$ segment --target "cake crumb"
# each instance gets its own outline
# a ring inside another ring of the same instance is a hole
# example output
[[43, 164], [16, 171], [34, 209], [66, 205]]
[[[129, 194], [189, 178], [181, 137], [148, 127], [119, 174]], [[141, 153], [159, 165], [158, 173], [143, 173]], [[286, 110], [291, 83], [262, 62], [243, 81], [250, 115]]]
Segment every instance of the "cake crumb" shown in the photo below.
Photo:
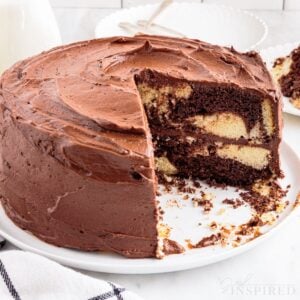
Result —
[[224, 208], [220, 208], [217, 213], [217, 215], [223, 215], [225, 213], [226, 209]]
[[161, 238], [169, 238], [171, 231], [172, 228], [168, 225], [163, 223], [159, 223], [158, 226], [158, 236]]
[[201, 186], [200, 182], [198, 181], [193, 180], [193, 184], [195, 188], [200, 188]]
[[164, 240], [163, 238], [163, 251], [164, 255], [179, 254], [183, 253], [185, 252], [185, 248], [177, 242], [173, 240], [165, 238]]
[[211, 210], [213, 208], [213, 204], [211, 200], [206, 200], [203, 198], [198, 198], [194, 197], [193, 199], [192, 197], [192, 202], [194, 207], [198, 207], [199, 206], [203, 208], [203, 212], [206, 214], [208, 214]]
[[215, 234], [213, 234], [209, 236], [202, 238], [200, 241], [193, 245], [194, 244], [189, 245], [193, 248], [202, 248], [215, 245], [219, 243], [221, 239], [221, 234], [219, 233]]
[[276, 212], [278, 213], [282, 213], [288, 205], [288, 202], [287, 201], [283, 203], [282, 202], [277, 204], [276, 207]]
[[188, 200], [189, 199], [189, 195], [187, 194], [183, 196], [183, 200]]
[[300, 191], [299, 194], [297, 196], [296, 200], [294, 204], [294, 208], [296, 208], [300, 206]]
[[179, 191], [183, 193], [187, 193], [194, 194], [196, 190], [194, 188], [187, 186], [183, 186], [185, 187], [181, 187], [180, 186]]
[[290, 101], [295, 108], [300, 109], [300, 98], [298, 98], [292, 99], [294, 98], [290, 99]]
[[212, 230], [216, 230], [218, 227], [217, 223], [214, 221], [212, 221], [209, 225], [209, 226]]
[[244, 192], [240, 193], [242, 200], [249, 204], [256, 212], [256, 213], [260, 215], [266, 212], [271, 211], [276, 211], [276, 208], [283, 198], [287, 194], [288, 190], [283, 190], [273, 179], [268, 181], [260, 181], [254, 184], [251, 190]]
[[204, 193], [203, 198], [204, 200], [208, 200], [209, 201], [213, 200], [214, 197], [212, 193]]
[[166, 206], [167, 208], [172, 207], [182, 208], [184, 206], [176, 199], [169, 199], [168, 201], [167, 199]]
[[227, 198], [223, 200], [222, 203], [230, 205], [235, 209], [243, 205], [244, 203], [244, 201], [238, 198], [234, 199], [229, 199]]
[[274, 212], [265, 212], [267, 213], [263, 213], [260, 217], [261, 222], [262, 220], [263, 225], [268, 224], [268, 225], [272, 225], [276, 220], [276, 216]]
[[187, 247], [187, 248], [192, 249], [193, 249], [193, 245], [190, 239], [185, 239], [185, 240]]
[[257, 231], [257, 230], [259, 227], [259, 226], [263, 225], [259, 217], [257, 215], [253, 217], [248, 221], [248, 222], [238, 226], [238, 228], [236, 232], [237, 235], [250, 235]]

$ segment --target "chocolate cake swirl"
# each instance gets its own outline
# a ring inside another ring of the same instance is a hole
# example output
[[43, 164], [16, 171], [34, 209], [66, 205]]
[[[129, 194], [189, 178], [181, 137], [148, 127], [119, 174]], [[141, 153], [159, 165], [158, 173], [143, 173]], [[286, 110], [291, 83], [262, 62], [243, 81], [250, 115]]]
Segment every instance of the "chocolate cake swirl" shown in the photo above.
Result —
[[156, 184], [155, 170], [164, 174], [205, 179], [211, 179], [239, 186], [250, 184], [258, 179], [280, 175], [278, 151], [281, 128], [281, 99], [259, 55], [253, 52], [242, 54], [233, 49], [216, 46], [196, 40], [149, 36], [137, 36], [132, 38], [116, 37], [87, 41], [59, 47], [17, 63], [2, 75], [0, 83], [1, 123], [1, 185], [2, 203], [8, 216], [19, 226], [30, 231], [44, 241], [60, 246], [92, 251], [113, 251], [129, 257], [156, 257], [158, 240], [158, 212], [155, 198]]

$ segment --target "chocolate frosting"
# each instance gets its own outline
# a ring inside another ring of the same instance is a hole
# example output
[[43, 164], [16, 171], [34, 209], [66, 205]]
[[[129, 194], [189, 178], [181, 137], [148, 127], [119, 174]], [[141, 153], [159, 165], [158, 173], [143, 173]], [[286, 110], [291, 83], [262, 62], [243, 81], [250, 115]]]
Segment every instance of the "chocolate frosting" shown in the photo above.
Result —
[[3, 74], [0, 81], [2, 157], [2, 171], [1, 191], [6, 212], [18, 225], [31, 231], [42, 239], [57, 245], [89, 250], [105, 250], [114, 251], [130, 257], [140, 257], [155, 256], [157, 241], [157, 212], [155, 200], [155, 180], [151, 137], [142, 103], [135, 82], [135, 77], [145, 70], [153, 70], [171, 79], [196, 82], [208, 82], [234, 86], [240, 89], [252, 89], [277, 102], [276, 92], [271, 78], [258, 54], [254, 52], [242, 54], [231, 48], [224, 48], [196, 40], [149, 36], [115, 37], [81, 42], [56, 48], [18, 63]]

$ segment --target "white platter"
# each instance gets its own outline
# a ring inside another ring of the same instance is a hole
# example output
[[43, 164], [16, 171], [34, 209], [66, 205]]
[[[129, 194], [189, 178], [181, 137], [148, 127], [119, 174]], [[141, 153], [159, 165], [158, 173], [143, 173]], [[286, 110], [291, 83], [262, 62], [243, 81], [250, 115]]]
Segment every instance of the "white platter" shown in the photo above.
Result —
[[[228, 46], [232, 45], [237, 49], [243, 51], [253, 49], [265, 39], [268, 31], [267, 25], [260, 19], [251, 13], [225, 6], [199, 3], [194, 2], [184, 3], [178, 3], [173, 3], [155, 19], [155, 23], [170, 28], [179, 32], [190, 38], [194, 38], [216, 44]], [[121, 35], [126, 36], [131, 34], [117, 26], [121, 22], [127, 22], [134, 23], [139, 20], [144, 19], [148, 19], [158, 6], [158, 4], [150, 4], [148, 5], [135, 7], [127, 9], [123, 9], [108, 16], [101, 20], [97, 25], [95, 31], [96, 37], [105, 37]]]
[[[35, 237], [17, 227], [5, 214], [1, 205], [0, 210], [0, 234], [16, 246], [22, 249], [34, 252], [43, 255], [66, 265], [82, 269], [112, 273], [137, 274], [158, 273], [189, 269], [206, 265], [220, 261], [239, 254], [254, 247], [274, 234], [288, 221], [297, 214], [299, 209], [294, 207], [297, 195], [299, 191], [300, 175], [299, 171], [300, 167], [300, 163], [299, 159], [295, 153], [286, 143], [282, 143], [281, 152], [282, 168], [285, 174], [285, 178], [281, 180], [281, 186], [285, 188], [288, 184], [292, 184], [286, 197], [290, 201], [289, 205], [280, 216], [276, 223], [264, 229], [264, 233], [259, 237], [237, 247], [227, 246], [228, 247], [214, 246], [190, 250], [182, 254], [172, 255], [168, 256], [163, 259], [128, 259], [118, 255], [96, 252], [92, 253], [61, 248], [53, 246], [41, 241]], [[161, 196], [161, 205], [165, 211], [164, 222], [172, 227], [171, 238], [180, 241], [189, 238], [194, 242], [199, 241], [200, 236], [206, 236], [212, 233], [206, 224], [216, 220], [230, 224], [242, 224], [249, 216], [249, 210], [244, 206], [234, 209], [226, 205], [221, 203], [222, 199], [234, 197], [236, 194], [235, 189], [231, 188], [224, 190], [220, 188], [208, 188], [216, 197], [213, 210], [208, 214], [203, 214], [201, 207], [193, 207], [192, 201], [182, 200], [182, 196], [177, 198], [179, 203], [184, 203], [181, 208], [166, 205], [166, 201], [171, 197], [167, 195]], [[226, 206], [225, 214], [219, 215], [218, 211]], [[198, 222], [202, 222], [202, 226], [199, 227]], [[172, 198], [177, 197], [173, 195]]]
[[[260, 53], [263, 59], [266, 63], [269, 70], [272, 68], [273, 64], [277, 58], [282, 57], [289, 55], [291, 51], [300, 45], [300, 42], [296, 42], [294, 43], [289, 43], [272, 47], [267, 48], [260, 51]], [[291, 103], [287, 97], [283, 97], [283, 111], [286, 113], [292, 114], [293, 115], [300, 116], [300, 109], [295, 108]]]

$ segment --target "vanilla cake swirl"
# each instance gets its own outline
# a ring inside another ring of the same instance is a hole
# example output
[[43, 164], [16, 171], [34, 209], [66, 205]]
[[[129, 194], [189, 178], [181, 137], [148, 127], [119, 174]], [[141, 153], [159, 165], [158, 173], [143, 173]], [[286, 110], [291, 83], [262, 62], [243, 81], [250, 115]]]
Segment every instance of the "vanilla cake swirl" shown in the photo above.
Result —
[[278, 147], [281, 135], [281, 99], [264, 64], [256, 52], [238, 53], [234, 49], [216, 46], [196, 40], [151, 36], [138, 36], [133, 38], [117, 37], [81, 42], [56, 48], [16, 64], [2, 75], [0, 83], [1, 118], [1, 185], [2, 203], [8, 216], [19, 226], [30, 231], [43, 240], [56, 245], [90, 251], [111, 251], [130, 257], [155, 257], [158, 252], [158, 211], [155, 196], [158, 175], [211, 180], [221, 183], [244, 187], [262, 179], [280, 175]]

